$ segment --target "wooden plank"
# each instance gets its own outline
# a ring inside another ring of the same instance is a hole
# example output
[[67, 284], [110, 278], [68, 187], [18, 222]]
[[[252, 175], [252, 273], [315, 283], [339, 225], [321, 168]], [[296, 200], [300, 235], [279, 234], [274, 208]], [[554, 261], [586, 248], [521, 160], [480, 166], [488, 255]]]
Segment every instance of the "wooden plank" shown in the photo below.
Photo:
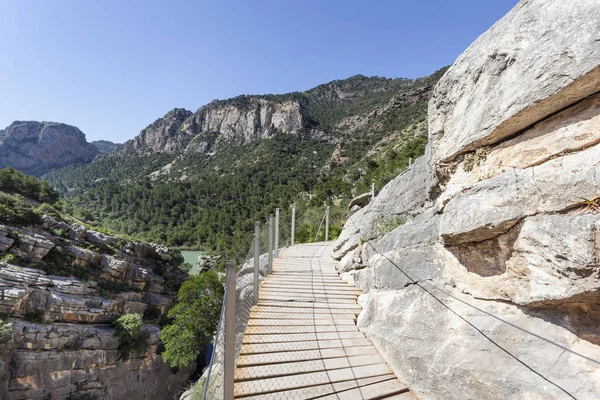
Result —
[[328, 371], [345, 368], [385, 363], [380, 355], [376, 354], [366, 355], [345, 357], [298, 362], [282, 363], [267, 365], [237, 368], [235, 375], [235, 381], [241, 381], [290, 375], [313, 372]]
[[314, 340], [345, 339], [360, 339], [365, 337], [363, 333], [358, 331], [356, 332], [332, 332], [310, 333], [273, 334], [268, 335], [262, 334], [254, 335], [250, 334], [246, 334], [243, 339], [243, 343], [248, 344], [266, 343], [287, 342]]
[[338, 286], [328, 286], [318, 285], [314, 284], [310, 286], [302, 285], [277, 285], [268, 283], [261, 286], [264, 291], [264, 289], [278, 291], [291, 291], [300, 293], [304, 293], [309, 292], [311, 293], [316, 291], [330, 293], [341, 293], [346, 294], [350, 293], [352, 294], [359, 295], [363, 293], [360, 289], [350, 286], [346, 287]]
[[331, 383], [349, 381], [357, 379], [387, 375], [391, 373], [387, 365], [382, 363], [380, 364], [340, 369], [323, 372], [307, 373], [296, 375], [239, 382], [235, 386], [235, 396], [244, 396], [288, 390]]
[[251, 311], [249, 318], [252, 319], [331, 319], [335, 320], [340, 319], [347, 319], [356, 320], [356, 315], [353, 313], [341, 313], [331, 314], [323, 313], [313, 314], [299, 313], [273, 312], [269, 312]]
[[322, 293], [318, 293], [312, 292], [304, 293], [296, 292], [291, 290], [287, 291], [275, 291], [268, 289], [262, 289], [258, 291], [261, 297], [271, 297], [275, 296], [290, 297], [300, 300], [305, 299], [319, 298], [332, 299], [338, 300], [339, 299], [350, 300], [356, 304], [357, 296], [353, 294], [348, 294]]
[[331, 325], [315, 326], [306, 325], [302, 326], [250, 326], [246, 328], [246, 334], [263, 334], [265, 335], [270, 334], [293, 333], [302, 333], [325, 332], [358, 332], [356, 325]]
[[390, 399], [391, 400], [418, 400], [418, 399], [411, 391], [395, 395], [388, 397], [386, 397], [386, 400]]
[[360, 306], [356, 303], [353, 304], [349, 303], [333, 303], [329, 304], [325, 303], [317, 303], [301, 301], [293, 302], [273, 300], [264, 300], [259, 302], [258, 306], [284, 307], [303, 308], [308, 309], [312, 308], [331, 309], [344, 309], [361, 310]]
[[350, 390], [338, 391], [334, 394], [332, 394], [319, 398], [323, 400], [336, 400], [340, 399], [349, 400], [371, 400], [387, 398], [406, 392], [408, 388], [396, 379], [381, 382], [362, 386]]
[[352, 294], [356, 296], [359, 296], [364, 293], [358, 289], [351, 287], [346, 288], [342, 287], [332, 287], [317, 285], [313, 285], [283, 286], [279, 286], [270, 284], [266, 284], [261, 286], [261, 290], [279, 291], [301, 293], [319, 293], [323, 292], [327, 293]]
[[242, 346], [240, 354], [254, 354], [280, 352], [304, 350], [309, 350], [333, 348], [341, 348], [353, 346], [369, 346], [373, 344], [366, 338], [364, 339], [330, 340], [306, 341], [302, 342], [267, 343], [261, 344], [245, 344]]
[[244, 400], [270, 400], [293, 399], [312, 399], [334, 393], [339, 391], [352, 389], [361, 386], [381, 382], [395, 378], [393, 374], [374, 377], [358, 379], [344, 382], [321, 385], [304, 388], [259, 395], [256, 396], [244, 397]]
[[269, 365], [286, 362], [292, 362], [305, 361], [352, 356], [378, 354], [377, 349], [371, 345], [369, 346], [362, 346], [342, 348], [337, 348], [313, 350], [305, 350], [275, 353], [262, 354], [240, 355], [237, 360], [237, 366], [239, 367], [270, 364]]
[[324, 303], [345, 304], [357, 304], [356, 300], [352, 299], [324, 298], [326, 297], [315, 297], [311, 298], [307, 297], [299, 298], [292, 295], [288, 296], [284, 294], [276, 295], [263, 293], [261, 290], [259, 293], [259, 302], [266, 301], [287, 301], [316, 302]]
[[247, 326], [290, 326], [307, 325], [311, 326], [328, 325], [355, 325], [355, 320], [343, 318], [339, 319], [318, 319], [307, 318], [303, 319], [249, 319]]
[[343, 314], [350, 313], [355, 315], [359, 315], [360, 310], [359, 306], [354, 309], [321, 308], [309, 308], [287, 307], [256, 306], [252, 310], [253, 312], [274, 313], [279, 313], [308, 314], [312, 315], [321, 314]]

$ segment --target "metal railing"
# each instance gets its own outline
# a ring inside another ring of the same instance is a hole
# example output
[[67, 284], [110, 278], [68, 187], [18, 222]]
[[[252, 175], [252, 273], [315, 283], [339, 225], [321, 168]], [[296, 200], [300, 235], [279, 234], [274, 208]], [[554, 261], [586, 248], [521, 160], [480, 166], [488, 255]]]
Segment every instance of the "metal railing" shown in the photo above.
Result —
[[[273, 262], [284, 248], [295, 244], [296, 234], [296, 206], [292, 205], [291, 211], [282, 213], [279, 208], [264, 221], [255, 222], [251, 245], [244, 263], [238, 268], [235, 261], [227, 261], [226, 266], [226, 278], [224, 299], [219, 322], [214, 338], [213, 349], [209, 366], [203, 375], [204, 385], [201, 400], [234, 400], [234, 375], [236, 364], [236, 359], [241, 349], [245, 331], [252, 308], [258, 304], [260, 282], [273, 272]], [[329, 241], [329, 207], [326, 207], [321, 223], [325, 224], [325, 241]], [[319, 235], [321, 227], [318, 228], [315, 240]]]

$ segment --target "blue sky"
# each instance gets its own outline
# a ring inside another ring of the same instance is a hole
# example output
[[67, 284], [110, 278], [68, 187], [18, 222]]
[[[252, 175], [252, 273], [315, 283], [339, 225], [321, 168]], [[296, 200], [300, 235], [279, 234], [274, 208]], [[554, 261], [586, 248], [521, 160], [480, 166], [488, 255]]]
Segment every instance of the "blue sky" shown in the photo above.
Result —
[[308, 89], [317, 85], [357, 74], [413, 78], [427, 75], [452, 62], [474, 40], [515, 5], [517, 0], [409, 0], [333, 0], [173, 1], [0, 0], [0, 129], [17, 120], [42, 120], [63, 122], [77, 126], [92, 140], [104, 139], [122, 142], [135, 136], [141, 129], [176, 106], [193, 110], [215, 98], [226, 98], [241, 94], [281, 93]]

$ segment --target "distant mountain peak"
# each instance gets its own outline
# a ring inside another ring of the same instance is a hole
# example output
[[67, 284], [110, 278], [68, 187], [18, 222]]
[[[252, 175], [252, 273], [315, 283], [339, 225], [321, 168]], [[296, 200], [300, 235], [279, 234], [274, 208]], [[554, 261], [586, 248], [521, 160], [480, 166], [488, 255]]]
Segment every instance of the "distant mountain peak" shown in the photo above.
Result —
[[44, 121], [16, 121], [0, 132], [0, 168], [10, 166], [32, 175], [41, 175], [51, 170], [79, 162], [90, 162], [99, 152], [92, 144], [88, 143], [84, 133], [76, 127], [63, 123]]

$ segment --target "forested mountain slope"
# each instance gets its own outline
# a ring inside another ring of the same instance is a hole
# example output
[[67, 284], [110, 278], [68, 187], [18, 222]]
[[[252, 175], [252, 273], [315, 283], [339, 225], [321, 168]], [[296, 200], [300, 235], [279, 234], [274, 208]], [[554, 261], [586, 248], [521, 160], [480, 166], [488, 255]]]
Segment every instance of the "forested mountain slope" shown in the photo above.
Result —
[[90, 164], [67, 167], [44, 176], [66, 197], [76, 216], [141, 239], [157, 241], [174, 246], [204, 247], [222, 252], [233, 252], [236, 245], [245, 246], [242, 239], [252, 228], [252, 221], [263, 218], [276, 207], [287, 208], [295, 201], [304, 220], [299, 223], [299, 240], [314, 236], [312, 210], [330, 204], [335, 206], [332, 233], [339, 231], [347, 200], [355, 194], [369, 190], [372, 182], [381, 187], [406, 167], [410, 159], [421, 155], [425, 146], [427, 105], [432, 87], [446, 69], [442, 69], [428, 77], [414, 80], [356, 76], [322, 85], [308, 91], [280, 95], [242, 96], [225, 100], [215, 100], [193, 112], [181, 109], [174, 109], [141, 131], [137, 137], [127, 142], [114, 153], [100, 157]]

